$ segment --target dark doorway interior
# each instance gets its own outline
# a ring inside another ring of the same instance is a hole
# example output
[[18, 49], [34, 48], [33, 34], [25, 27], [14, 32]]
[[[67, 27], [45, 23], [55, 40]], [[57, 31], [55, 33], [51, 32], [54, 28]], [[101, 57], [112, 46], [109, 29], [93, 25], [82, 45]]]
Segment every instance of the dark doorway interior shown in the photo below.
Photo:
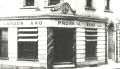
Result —
[[54, 53], [54, 61], [57, 62], [72, 62], [73, 60], [73, 43], [74, 45], [73, 41], [74, 37], [74, 33], [75, 29], [67, 28], [54, 28], [54, 44], [55, 48]]

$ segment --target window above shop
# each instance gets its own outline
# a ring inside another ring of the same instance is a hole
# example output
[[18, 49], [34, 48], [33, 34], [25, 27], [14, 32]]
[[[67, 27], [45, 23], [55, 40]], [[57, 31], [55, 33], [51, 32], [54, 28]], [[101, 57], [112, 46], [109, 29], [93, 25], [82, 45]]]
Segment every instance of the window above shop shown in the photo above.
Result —
[[105, 8], [106, 10], [110, 10], [110, 0], [106, 0], [106, 4]]
[[92, 0], [86, 0], [86, 5], [85, 9], [88, 10], [95, 10], [92, 5]]
[[105, 12], [112, 12], [110, 8], [110, 0], [105, 0]]
[[37, 8], [35, 2], [35, 0], [23, 0], [23, 7], [20, 8], [23, 9], [36, 9]]
[[61, 2], [61, 0], [45, 0], [45, 8], [50, 8], [57, 4]]
[[49, 5], [55, 5], [61, 2], [59, 1], [61, 0], [49, 0]]
[[88, 7], [92, 7], [92, 0], [87, 0], [86, 5]]
[[34, 6], [34, 0], [25, 0], [25, 6]]

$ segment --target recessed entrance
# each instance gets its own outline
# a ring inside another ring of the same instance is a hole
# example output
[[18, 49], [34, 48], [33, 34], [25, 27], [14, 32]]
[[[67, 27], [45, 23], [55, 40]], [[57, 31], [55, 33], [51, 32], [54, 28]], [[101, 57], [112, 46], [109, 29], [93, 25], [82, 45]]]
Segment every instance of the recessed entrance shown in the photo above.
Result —
[[55, 45], [54, 50], [54, 63], [61, 62], [73, 62], [74, 55], [73, 57], [74, 53], [73, 51], [75, 51], [73, 49], [75, 48], [73, 47], [75, 42], [74, 38], [75, 40], [74, 34], [75, 36], [75, 29], [71, 28], [52, 28], [54, 29], [53, 34], [54, 32], [54, 47]]
[[112, 23], [108, 25], [108, 63], [114, 62], [115, 60], [115, 45], [114, 40], [115, 42], [114, 37], [114, 24]]

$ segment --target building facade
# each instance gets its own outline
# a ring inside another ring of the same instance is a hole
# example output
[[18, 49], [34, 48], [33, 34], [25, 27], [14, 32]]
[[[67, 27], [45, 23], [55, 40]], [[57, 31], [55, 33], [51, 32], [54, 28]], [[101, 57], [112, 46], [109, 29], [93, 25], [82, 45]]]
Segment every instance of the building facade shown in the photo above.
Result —
[[7, 0], [3, 0], [5, 1], [0, 1], [0, 41], [0, 62], [1, 68], [8, 67], [20, 69], [21, 68], [25, 69], [36, 68], [45, 68], [49, 69], [53, 68], [57, 68], [61, 66], [67, 65], [69, 67], [79, 67], [93, 65], [98, 65], [105, 64], [109, 63], [109, 60], [112, 60], [114, 62], [119, 62], [119, 40], [120, 39], [115, 36], [119, 36], [119, 30], [117, 30], [115, 26], [118, 21], [116, 16], [114, 14], [114, 10], [117, 9], [113, 7], [114, 3], [117, 3], [112, 0], [76, 0], [75, 1], [71, 0], [15, 0], [11, 1]]

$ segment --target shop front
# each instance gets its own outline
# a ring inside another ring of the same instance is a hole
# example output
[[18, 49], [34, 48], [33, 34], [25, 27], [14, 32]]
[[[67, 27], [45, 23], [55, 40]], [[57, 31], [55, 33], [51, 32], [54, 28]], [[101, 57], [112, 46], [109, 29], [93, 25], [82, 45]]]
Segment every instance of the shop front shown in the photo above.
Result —
[[48, 56], [47, 60], [49, 64], [48, 63], [48, 67], [51, 66], [54, 68], [65, 67], [75, 67], [89, 66], [103, 64], [107, 63], [107, 47], [106, 26], [106, 22], [101, 20], [97, 21], [91, 19], [91, 22], [89, 19], [85, 21], [81, 20], [79, 20], [79, 17], [75, 17], [75, 21], [73, 17], [72, 21], [71, 19], [67, 20], [56, 20], [56, 22], [52, 22], [58, 24], [53, 27], [51, 26], [47, 28], [48, 32], [47, 37], [48, 52]]
[[90, 66], [94, 65], [105, 64], [106, 62], [107, 57], [106, 54], [107, 56], [106, 51], [106, 35], [105, 31], [106, 33], [105, 27], [105, 23], [95, 22], [85, 22], [84, 21], [83, 26], [82, 28], [77, 28], [76, 31], [76, 62], [78, 66], [86, 65]]
[[[106, 33], [105, 35], [106, 29], [106, 22], [103, 20], [96, 19], [96, 21], [91, 19], [87, 19], [86, 17], [86, 21], [78, 19], [82, 17], [72, 16], [69, 19], [68, 17], [70, 16], [61, 16], [58, 18], [56, 16], [52, 15], [53, 16], [46, 16], [50, 19], [46, 19], [39, 17], [35, 17], [31, 19], [26, 19], [29, 17], [24, 17], [25, 20], [24, 21], [22, 17], [17, 18], [17, 21], [16, 18], [11, 19], [3, 20], [0, 21], [1, 43], [0, 56], [1, 60], [0, 61], [3, 63], [0, 63], [2, 65], [12, 66], [18, 68], [23, 68], [28, 67], [26, 68], [35, 67], [43, 67], [48, 68], [67, 67], [72, 67], [88, 65], [96, 65], [105, 63], [106, 59]], [[68, 65], [66, 66], [63, 65]]]
[[1, 61], [0, 65], [4, 65], [16, 69], [14, 68], [19, 69], [24, 68], [22, 69], [39, 68], [47, 68], [47, 69], [63, 67], [79, 67], [93, 65], [103, 64], [107, 62], [107, 44], [106, 37], [107, 39], [106, 32], [106, 19], [98, 18], [91, 18], [84, 16], [74, 15], [74, 11], [73, 11], [68, 3], [61, 4], [61, 6], [58, 6], [53, 9], [52, 10], [53, 13], [44, 15], [34, 16], [25, 16], [5, 17], [1, 17], [0, 22], [0, 44], [1, 42], [0, 49], [0, 61]]

